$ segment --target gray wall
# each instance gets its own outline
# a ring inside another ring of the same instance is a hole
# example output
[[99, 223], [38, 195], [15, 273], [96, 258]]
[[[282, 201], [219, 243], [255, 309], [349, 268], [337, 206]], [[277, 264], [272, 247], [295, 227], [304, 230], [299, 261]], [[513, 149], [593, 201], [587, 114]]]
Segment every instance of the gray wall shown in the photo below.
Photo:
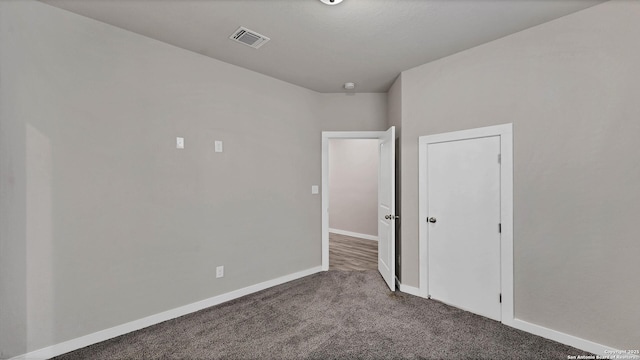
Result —
[[401, 135], [402, 125], [402, 74], [400, 74], [395, 81], [389, 90], [387, 94], [387, 127], [394, 126], [396, 127], [396, 133]]
[[[385, 128], [386, 94], [326, 96], [88, 19], [38, 2], [24, 1], [0, 1], [0, 286], [0, 348], [2, 358], [14, 356], [277, 277], [321, 265], [320, 195], [311, 195], [310, 186], [321, 182], [321, 130], [381, 130]], [[186, 150], [175, 150], [175, 136], [186, 138]], [[213, 152], [213, 140], [224, 140], [224, 153]], [[225, 265], [225, 278], [215, 280], [215, 266]]]
[[639, 266], [638, 215], [640, 211], [640, 162], [639, 150], [640, 126], [640, 48], [637, 43], [640, 38], [640, 1], [612, 1], [402, 73], [402, 283], [418, 287], [418, 136], [505, 123], [514, 123], [514, 213], [515, 309], [517, 318], [582, 338], [621, 349], [640, 349]]
[[387, 106], [387, 93], [316, 93], [319, 100], [319, 105], [321, 121], [320, 125], [324, 131], [373, 131], [386, 130]]
[[329, 228], [374, 236], [378, 237], [378, 208], [377, 204], [378, 194], [378, 139], [330, 139], [329, 144], [329, 185], [330, 189], [329, 198]]

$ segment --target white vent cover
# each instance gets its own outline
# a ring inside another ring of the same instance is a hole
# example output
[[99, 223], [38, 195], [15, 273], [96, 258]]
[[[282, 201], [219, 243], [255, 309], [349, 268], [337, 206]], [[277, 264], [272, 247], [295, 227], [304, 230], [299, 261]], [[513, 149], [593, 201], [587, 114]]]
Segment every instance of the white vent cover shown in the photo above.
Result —
[[259, 48], [271, 39], [256, 32], [240, 26], [229, 38], [235, 41], [254, 48]]

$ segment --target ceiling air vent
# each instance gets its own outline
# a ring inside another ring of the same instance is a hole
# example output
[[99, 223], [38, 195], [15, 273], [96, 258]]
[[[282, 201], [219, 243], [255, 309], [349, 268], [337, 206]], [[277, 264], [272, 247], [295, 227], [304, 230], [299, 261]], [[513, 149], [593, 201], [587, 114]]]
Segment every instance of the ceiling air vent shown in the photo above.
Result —
[[243, 27], [239, 27], [229, 38], [235, 41], [254, 48], [259, 48], [268, 41], [271, 39], [253, 31]]

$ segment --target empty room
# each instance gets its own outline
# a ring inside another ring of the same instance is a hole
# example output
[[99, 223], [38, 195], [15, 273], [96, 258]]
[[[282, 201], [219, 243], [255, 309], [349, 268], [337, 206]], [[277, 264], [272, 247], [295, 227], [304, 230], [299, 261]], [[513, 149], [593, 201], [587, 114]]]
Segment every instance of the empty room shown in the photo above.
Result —
[[0, 359], [640, 359], [640, 239], [637, 226], [640, 207], [640, 1], [623, 0], [0, 0]]

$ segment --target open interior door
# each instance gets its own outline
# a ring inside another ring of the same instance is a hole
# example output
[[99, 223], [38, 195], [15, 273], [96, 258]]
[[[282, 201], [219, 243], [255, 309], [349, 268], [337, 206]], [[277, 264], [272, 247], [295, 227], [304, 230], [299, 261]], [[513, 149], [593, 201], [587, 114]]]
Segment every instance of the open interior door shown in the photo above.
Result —
[[391, 126], [379, 140], [379, 156], [378, 187], [378, 269], [391, 291], [395, 291], [395, 222], [397, 218], [395, 212], [395, 127]]

